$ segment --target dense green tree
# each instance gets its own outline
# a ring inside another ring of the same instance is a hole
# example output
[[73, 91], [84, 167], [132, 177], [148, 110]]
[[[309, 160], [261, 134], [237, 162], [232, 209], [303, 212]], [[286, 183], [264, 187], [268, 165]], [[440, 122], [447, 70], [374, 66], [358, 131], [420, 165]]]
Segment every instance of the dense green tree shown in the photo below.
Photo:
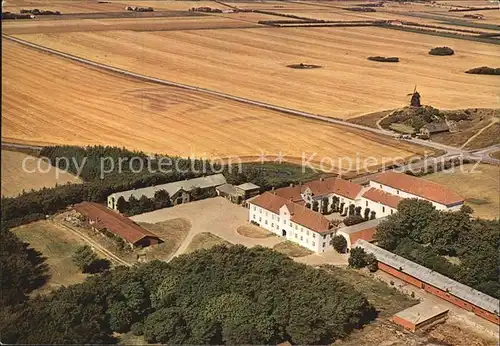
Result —
[[350, 216], [355, 215], [355, 208], [356, 208], [354, 204], [350, 204], [348, 208], [348, 215]]
[[323, 216], [324, 215], [328, 214], [329, 210], [328, 208], [329, 204], [329, 200], [328, 197], [323, 197], [321, 201], [321, 207]]
[[365, 267], [368, 263], [367, 262], [367, 254], [363, 248], [359, 247], [355, 247], [351, 249], [349, 258], [348, 259], [348, 263], [350, 267], [355, 268], [361, 268]]
[[127, 332], [133, 322], [133, 318], [134, 314], [126, 302], [122, 301], [114, 301], [108, 306], [107, 313], [109, 321], [109, 326], [112, 331], [119, 332]]
[[347, 247], [347, 240], [341, 235], [335, 235], [332, 239], [330, 243], [336, 251], [340, 253], [344, 253], [346, 251]]
[[122, 213], [126, 213], [129, 209], [130, 208], [129, 203], [125, 200], [123, 196], [121, 196], [117, 199], [116, 203], [116, 207], [118, 211]]
[[365, 220], [369, 220], [370, 212], [370, 208], [365, 208], [364, 213], [364, 218]]
[[334, 196], [332, 197], [331, 212], [338, 212], [339, 207], [339, 203], [340, 199], [336, 196]]
[[78, 268], [84, 273], [88, 272], [92, 265], [98, 258], [96, 254], [89, 245], [84, 245], [77, 248], [74, 253], [72, 257], [73, 261]]
[[312, 204], [312, 210], [317, 211], [319, 210], [319, 202], [316, 200], [314, 200]]
[[45, 262], [45, 258], [37, 251], [30, 247], [28, 243], [23, 242], [12, 232], [2, 227], [0, 230], [0, 266], [1, 270], [0, 281], [1, 292], [0, 299], [0, 305], [4, 307], [24, 301], [27, 297], [27, 294], [40, 287], [49, 279], [49, 267]]

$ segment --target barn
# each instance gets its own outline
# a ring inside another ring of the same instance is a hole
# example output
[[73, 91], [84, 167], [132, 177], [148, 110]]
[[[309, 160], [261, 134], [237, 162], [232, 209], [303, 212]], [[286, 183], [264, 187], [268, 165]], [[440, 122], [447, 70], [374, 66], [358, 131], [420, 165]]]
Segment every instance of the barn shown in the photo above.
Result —
[[91, 202], [83, 202], [74, 206], [74, 210], [83, 215], [92, 229], [104, 234], [111, 234], [120, 238], [132, 248], [141, 247], [146, 247], [152, 245], [158, 244], [163, 242], [157, 235], [144, 229], [128, 218], [112, 211], [100, 204]]
[[498, 325], [500, 324], [499, 311], [499, 300], [485, 294], [411, 261], [388, 251], [366, 241], [360, 239], [355, 244], [356, 247], [361, 247], [368, 253], [374, 254], [378, 262], [378, 269], [379, 269], [397, 278], [424, 290], [463, 309], [473, 312], [474, 314]]

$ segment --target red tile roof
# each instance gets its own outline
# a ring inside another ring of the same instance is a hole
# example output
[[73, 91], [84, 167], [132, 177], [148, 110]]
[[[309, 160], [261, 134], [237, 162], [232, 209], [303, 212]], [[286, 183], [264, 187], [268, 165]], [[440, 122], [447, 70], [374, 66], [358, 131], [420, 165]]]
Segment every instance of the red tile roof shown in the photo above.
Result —
[[153, 237], [159, 239], [158, 236], [142, 228], [130, 219], [119, 214], [111, 210], [100, 204], [91, 202], [83, 202], [74, 206], [75, 210], [85, 216], [89, 219], [95, 222], [95, 226], [99, 228], [105, 228], [109, 231], [119, 236], [128, 242], [134, 244], [146, 237]]
[[395, 195], [392, 195], [381, 190], [375, 188], [371, 188], [364, 193], [363, 193], [362, 197], [363, 197], [370, 200], [384, 205], [393, 208], [397, 208], [397, 207], [399, 203], [403, 198], [401, 198]]
[[320, 233], [329, 231], [330, 227], [329, 221], [322, 215], [302, 205], [295, 203], [276, 194], [268, 192], [267, 191], [249, 202], [260, 207], [279, 215], [279, 211], [282, 206], [286, 205], [291, 215], [290, 220], [307, 228]]
[[463, 203], [464, 199], [453, 191], [442, 185], [402, 173], [398, 173], [393, 171], [387, 171], [376, 176], [371, 180], [377, 183], [389, 186], [420, 197], [448, 206]]
[[295, 185], [297, 186], [290, 187], [286, 187], [278, 189], [275, 190], [274, 193], [279, 196], [291, 201], [296, 202], [302, 201], [301, 192], [302, 186], [300, 185]]

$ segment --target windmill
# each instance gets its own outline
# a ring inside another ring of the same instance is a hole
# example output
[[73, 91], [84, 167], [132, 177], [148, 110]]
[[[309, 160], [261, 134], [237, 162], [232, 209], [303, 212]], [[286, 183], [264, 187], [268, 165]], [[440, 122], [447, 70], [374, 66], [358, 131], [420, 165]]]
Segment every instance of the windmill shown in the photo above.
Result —
[[413, 93], [407, 94], [407, 96], [411, 96], [410, 105], [412, 107], [421, 107], [421, 97], [417, 90], [417, 86], [415, 85]]

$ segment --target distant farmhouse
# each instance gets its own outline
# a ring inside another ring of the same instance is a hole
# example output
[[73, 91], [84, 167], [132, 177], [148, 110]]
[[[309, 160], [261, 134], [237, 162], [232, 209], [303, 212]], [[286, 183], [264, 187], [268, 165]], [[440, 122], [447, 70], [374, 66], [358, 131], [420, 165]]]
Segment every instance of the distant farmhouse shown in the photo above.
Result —
[[[294, 186], [287, 187], [267, 192], [248, 201], [249, 209], [249, 221], [254, 223], [278, 235], [286, 238], [316, 252], [323, 252], [328, 249], [330, 240], [335, 234], [344, 235], [348, 244], [348, 249], [359, 239], [371, 241], [376, 228], [381, 218], [394, 214], [400, 201], [406, 198], [415, 198], [429, 201], [439, 210], [458, 210], [464, 203], [463, 198], [444, 186], [405, 174], [388, 171], [377, 175], [371, 179], [367, 187], [344, 180], [335, 178], [317, 180]], [[366, 215], [373, 219], [354, 226], [336, 229], [331, 221], [319, 212], [312, 210], [314, 204], [318, 205], [317, 210], [329, 210], [335, 199], [340, 208], [340, 214], [345, 215], [353, 206], [359, 210], [359, 215]]]
[[421, 127], [420, 130], [420, 134], [422, 137], [429, 138], [431, 134], [441, 133], [443, 132], [447, 132], [450, 130], [448, 125], [444, 122], [441, 122], [437, 123], [428, 123]]
[[152, 245], [158, 244], [163, 242], [163, 240], [153, 233], [146, 230], [138, 225], [130, 219], [112, 211], [100, 204], [89, 202], [83, 202], [74, 206], [75, 211], [82, 215], [93, 230], [108, 236], [113, 235], [120, 238], [132, 248], [139, 247], [146, 247]]
[[205, 190], [214, 189], [219, 186], [228, 183], [222, 173], [209, 176], [180, 181], [143, 188], [137, 189], [114, 193], [108, 196], [107, 203], [108, 208], [118, 211], [117, 204], [118, 199], [122, 196], [126, 202], [133, 196], [139, 200], [143, 195], [149, 198], [154, 198], [155, 192], [162, 190], [164, 190], [169, 194], [172, 204], [175, 205], [189, 202], [191, 199], [191, 193], [196, 189]]

